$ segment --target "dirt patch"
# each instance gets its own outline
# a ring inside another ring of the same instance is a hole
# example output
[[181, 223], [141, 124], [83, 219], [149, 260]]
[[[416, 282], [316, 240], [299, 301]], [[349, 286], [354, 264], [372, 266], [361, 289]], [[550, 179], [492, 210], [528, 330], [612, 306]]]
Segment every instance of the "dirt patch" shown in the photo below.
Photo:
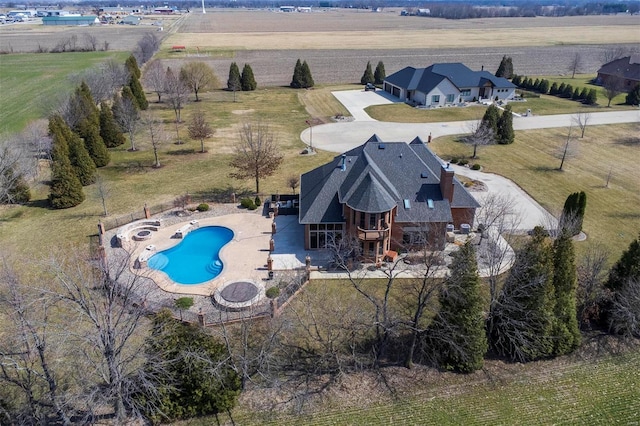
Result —
[[244, 115], [253, 113], [256, 110], [252, 109], [249, 109], [245, 110], [231, 110], [232, 114], [240, 115]]

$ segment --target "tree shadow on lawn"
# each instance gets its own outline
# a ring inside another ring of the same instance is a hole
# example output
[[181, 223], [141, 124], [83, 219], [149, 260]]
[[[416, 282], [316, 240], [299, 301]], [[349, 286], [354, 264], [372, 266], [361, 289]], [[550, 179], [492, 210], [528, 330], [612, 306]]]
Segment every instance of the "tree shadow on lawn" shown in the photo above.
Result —
[[194, 148], [186, 148], [182, 149], [174, 150], [167, 152], [167, 155], [176, 156], [187, 155], [191, 155], [195, 153], [196, 152]]
[[630, 136], [628, 137], [620, 138], [615, 141], [614, 143], [619, 145], [632, 146], [640, 146], [640, 137], [635, 136]]
[[235, 202], [239, 203], [242, 198], [254, 197], [254, 192], [245, 187], [234, 187], [230, 185], [224, 188], [214, 188], [209, 190], [199, 191], [192, 194], [194, 199], [211, 201], [218, 203], [229, 203], [234, 202], [234, 193], [235, 195]]
[[529, 167], [529, 169], [537, 172], [556, 172], [560, 173], [563, 171], [558, 168], [559, 167], [541, 166], [531, 166], [533, 167]]

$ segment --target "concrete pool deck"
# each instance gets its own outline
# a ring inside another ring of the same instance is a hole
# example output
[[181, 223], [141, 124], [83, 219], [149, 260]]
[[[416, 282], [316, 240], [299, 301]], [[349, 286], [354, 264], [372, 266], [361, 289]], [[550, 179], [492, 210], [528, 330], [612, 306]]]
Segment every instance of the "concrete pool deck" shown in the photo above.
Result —
[[[226, 284], [238, 281], [250, 281], [260, 284], [268, 277], [266, 263], [269, 252], [269, 242], [271, 238], [271, 219], [258, 214], [243, 213], [209, 217], [200, 217], [196, 214], [191, 216], [185, 217], [183, 222], [160, 227], [158, 231], [153, 232], [151, 238], [142, 242], [129, 242], [125, 247], [131, 254], [131, 261], [130, 268], [133, 273], [152, 279], [162, 290], [173, 293], [210, 296], [220, 287]], [[168, 249], [180, 243], [183, 239], [174, 237], [177, 231], [194, 220], [199, 224], [191, 230], [209, 226], [223, 226], [231, 229], [234, 233], [233, 239], [222, 248], [220, 256], [224, 266], [220, 274], [214, 279], [201, 284], [189, 285], [178, 284], [172, 280], [163, 272], [152, 269], [146, 266], [139, 268], [134, 267], [135, 262], [150, 244], [155, 246], [156, 252]]]

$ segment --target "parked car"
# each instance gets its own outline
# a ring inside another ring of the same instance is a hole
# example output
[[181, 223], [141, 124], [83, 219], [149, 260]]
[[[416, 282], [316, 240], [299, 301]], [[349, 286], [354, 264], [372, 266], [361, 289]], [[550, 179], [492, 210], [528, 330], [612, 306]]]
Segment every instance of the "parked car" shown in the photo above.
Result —
[[376, 91], [376, 87], [375, 85], [371, 83], [367, 83], [364, 90], [367, 91]]

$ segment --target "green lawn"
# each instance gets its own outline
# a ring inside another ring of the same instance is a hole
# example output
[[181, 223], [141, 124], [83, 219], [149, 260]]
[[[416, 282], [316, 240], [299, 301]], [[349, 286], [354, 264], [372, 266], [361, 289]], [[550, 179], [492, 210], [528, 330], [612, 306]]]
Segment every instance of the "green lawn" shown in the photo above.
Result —
[[[553, 212], [560, 212], [567, 196], [572, 192], [583, 191], [587, 192], [587, 208], [584, 223], [584, 231], [588, 236], [587, 242], [577, 244], [578, 251], [591, 241], [604, 244], [609, 250], [612, 261], [619, 257], [621, 253], [638, 234], [640, 227], [640, 170], [637, 164], [639, 143], [638, 125], [634, 124], [587, 127], [584, 139], [580, 139], [578, 133], [570, 143], [570, 153], [561, 172], [557, 170], [560, 164], [560, 153], [567, 137], [567, 129], [548, 129], [516, 132], [516, 141], [511, 145], [496, 145], [478, 148], [478, 160], [469, 160], [481, 164], [484, 171], [500, 174], [515, 181], [544, 207]], [[472, 148], [458, 141], [455, 136], [435, 139], [431, 146], [443, 159], [470, 157]], [[608, 189], [605, 185], [611, 170], [611, 175]]]
[[46, 116], [55, 105], [56, 100], [62, 97], [73, 88], [73, 83], [69, 77], [110, 59], [124, 62], [128, 54], [124, 52], [75, 52], [77, 53], [9, 54], [0, 56], [0, 86], [2, 93], [0, 100], [0, 134], [21, 131], [28, 122]]

